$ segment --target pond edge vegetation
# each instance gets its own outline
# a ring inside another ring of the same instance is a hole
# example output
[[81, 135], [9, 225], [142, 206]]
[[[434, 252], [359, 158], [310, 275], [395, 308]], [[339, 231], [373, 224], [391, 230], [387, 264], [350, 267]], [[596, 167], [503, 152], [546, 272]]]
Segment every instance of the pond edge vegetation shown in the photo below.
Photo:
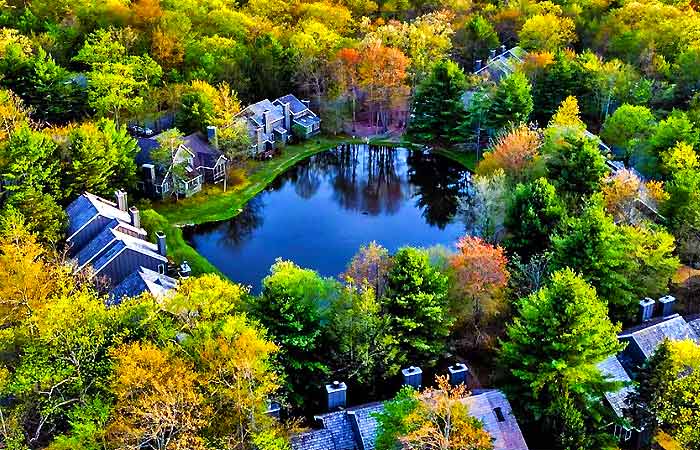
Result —
[[[282, 149], [281, 154], [270, 160], [253, 162], [246, 172], [246, 178], [241, 184], [228, 188], [224, 193], [222, 185], [211, 186], [194, 196], [174, 202], [161, 202], [153, 204], [151, 208], [143, 209], [143, 224], [151, 236], [155, 236], [155, 231], [161, 231], [165, 233], [170, 256], [178, 263], [188, 261], [194, 275], [206, 273], [214, 273], [226, 277], [221, 272], [185, 240], [182, 227], [229, 220], [238, 215], [249, 201], [265, 189], [279, 176], [298, 163], [314, 155], [331, 149], [341, 144], [364, 144], [406, 148], [416, 150], [426, 148], [407, 140], [371, 139], [367, 141], [346, 136], [324, 136], [301, 144], [289, 145]], [[474, 171], [476, 164], [474, 155], [441, 148], [429, 149], [459, 163], [469, 170]]]

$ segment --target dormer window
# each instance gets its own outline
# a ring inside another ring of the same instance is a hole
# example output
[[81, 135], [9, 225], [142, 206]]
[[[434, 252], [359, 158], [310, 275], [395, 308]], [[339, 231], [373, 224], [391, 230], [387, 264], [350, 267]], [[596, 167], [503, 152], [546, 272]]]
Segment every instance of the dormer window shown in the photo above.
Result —
[[499, 407], [497, 407], [493, 410], [498, 422], [505, 422], [505, 418], [501, 408]]

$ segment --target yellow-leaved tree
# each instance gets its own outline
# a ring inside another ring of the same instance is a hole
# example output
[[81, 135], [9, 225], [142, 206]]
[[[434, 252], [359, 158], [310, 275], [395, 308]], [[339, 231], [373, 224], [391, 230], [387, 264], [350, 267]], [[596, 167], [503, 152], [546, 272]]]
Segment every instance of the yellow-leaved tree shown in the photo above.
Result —
[[204, 397], [199, 387], [199, 376], [190, 363], [175, 355], [173, 351], [161, 349], [150, 343], [140, 343], [136, 342], [118, 347], [112, 352], [116, 367], [111, 388], [115, 401], [112, 421], [108, 429], [108, 440], [119, 448], [151, 448], [155, 450], [176, 449], [187, 449], [196, 450], [206, 448], [198, 434], [211, 417], [211, 411], [205, 404]]

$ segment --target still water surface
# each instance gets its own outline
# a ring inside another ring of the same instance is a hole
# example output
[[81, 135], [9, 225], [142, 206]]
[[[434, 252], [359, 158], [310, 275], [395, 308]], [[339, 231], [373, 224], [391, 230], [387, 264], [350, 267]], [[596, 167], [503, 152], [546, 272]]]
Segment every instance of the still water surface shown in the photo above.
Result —
[[280, 176], [265, 190], [251, 200], [239, 215], [228, 221], [206, 224], [185, 229], [185, 237], [198, 251], [232, 280], [253, 286], [253, 292], [259, 292], [261, 280], [267, 275], [276, 258], [290, 259], [302, 267], [312, 268], [325, 276], [335, 276], [341, 273], [360, 246], [373, 240], [393, 251], [404, 245], [427, 247], [440, 244], [450, 246], [465, 232], [465, 226], [459, 216], [460, 205], [465, 203], [470, 191], [470, 173], [456, 162], [436, 154], [422, 151], [361, 145], [345, 145], [316, 155], [299, 163]]

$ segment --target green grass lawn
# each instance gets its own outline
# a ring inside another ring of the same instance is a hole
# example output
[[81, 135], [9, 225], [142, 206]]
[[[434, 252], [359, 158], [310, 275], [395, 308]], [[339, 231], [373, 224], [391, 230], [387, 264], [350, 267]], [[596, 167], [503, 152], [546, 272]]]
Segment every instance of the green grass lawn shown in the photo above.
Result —
[[[221, 273], [216, 268], [185, 241], [180, 226], [227, 220], [237, 215], [248, 201], [259, 193], [279, 175], [301, 160], [345, 142], [361, 143], [361, 140], [354, 140], [344, 137], [318, 137], [299, 144], [286, 146], [279, 155], [270, 160], [262, 161], [249, 161], [245, 167], [246, 178], [236, 185], [228, 187], [224, 193], [222, 185], [207, 186], [195, 196], [177, 201], [156, 202], [151, 209], [142, 212], [142, 222], [150, 236], [154, 236], [156, 231], [164, 231], [167, 237], [168, 255], [177, 262], [188, 261], [195, 275], [203, 273]], [[472, 170], [475, 165], [475, 158], [470, 154], [464, 154], [454, 151], [441, 149], [436, 151]], [[408, 142], [400, 142], [384, 140], [370, 140], [372, 144], [410, 147], [414, 145]]]

